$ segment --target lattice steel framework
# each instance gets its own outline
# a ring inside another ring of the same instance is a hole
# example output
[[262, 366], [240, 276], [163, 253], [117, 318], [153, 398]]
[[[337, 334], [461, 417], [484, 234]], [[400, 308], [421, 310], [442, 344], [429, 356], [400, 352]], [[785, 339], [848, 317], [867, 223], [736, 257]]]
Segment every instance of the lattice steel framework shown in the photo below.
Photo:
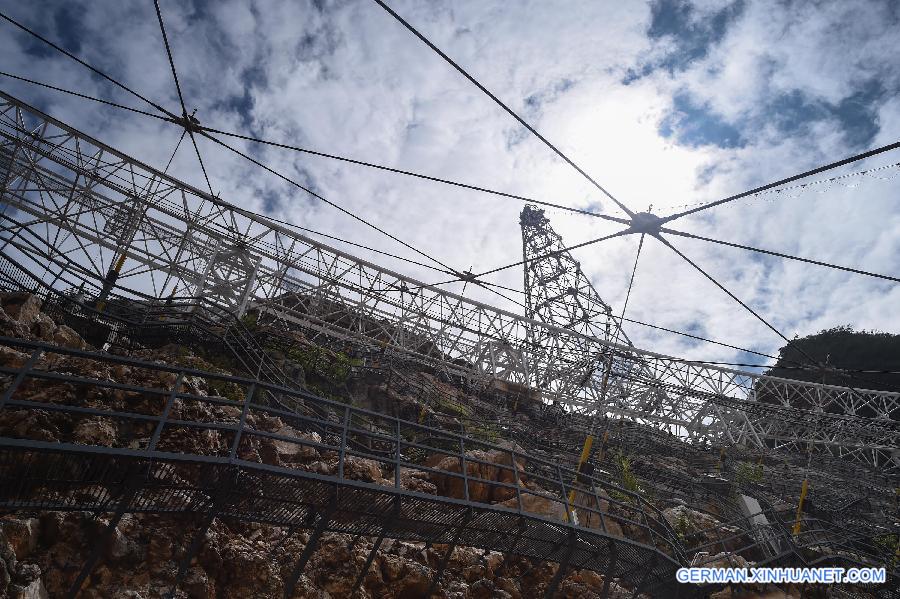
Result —
[[[598, 411], [603, 411], [609, 399], [613, 399], [614, 408], [631, 410], [634, 414], [655, 412], [668, 401], [661, 384], [652, 392], [633, 394], [623, 387], [624, 381], [633, 379], [652, 380], [652, 373], [645, 369], [637, 357], [629, 356], [624, 357], [596, 345], [593, 340], [600, 339], [606, 342], [632, 346], [630, 340], [577, 261], [566, 248], [560, 235], [553, 230], [543, 210], [527, 205], [519, 215], [523, 241], [524, 283], [526, 298], [526, 318], [555, 327], [577, 332], [578, 336], [558, 334], [555, 330], [542, 326], [532, 326], [529, 330], [529, 340], [533, 346], [545, 348], [550, 366], [541, 370], [536, 364], [531, 370], [537, 373], [532, 382], [538, 389], [548, 389], [556, 395], [581, 395], [592, 397]], [[583, 356], [580, 361], [553, 358], [573, 355]]]
[[[728, 369], [704, 366], [614, 343], [603, 336], [547, 324], [433, 287], [353, 256], [214, 197], [138, 161], [0, 91], [0, 178], [3, 214], [0, 232], [4, 238], [22, 242], [0, 246], [51, 284], [59, 273], [99, 282], [106, 279], [112, 265], [125, 258], [117, 284], [164, 299], [176, 289], [180, 295], [204, 295], [240, 315], [250, 308], [277, 318], [287, 326], [300, 326], [340, 337], [380, 342], [413, 359], [440, 363], [465, 375], [535, 386], [536, 381], [556, 381], [564, 372], [584, 372], [584, 364], [608, 354], [615, 360], [605, 411], [712, 442], [805, 448], [810, 441], [819, 448], [891, 472], [900, 471], [898, 420], [900, 416], [900, 394], [866, 391], [765, 377]], [[542, 398], [561, 400], [577, 411], [592, 412], [597, 406], [591, 387], [548, 385]], [[806, 423], [806, 430], [783, 426], [784, 414], [749, 417], [754, 411], [775, 409], [754, 400], [763, 392], [795, 421]], [[535, 341], [535, 331], [561, 340], [550, 349]], [[855, 417], [863, 407], [876, 418]], [[795, 408], [808, 405], [822, 413]], [[845, 416], [827, 414], [835, 409]]]
[[[520, 214], [520, 222], [523, 240], [524, 286], [526, 297], [526, 318], [578, 332], [586, 337], [560, 336], [549, 329], [542, 327], [530, 327], [529, 339], [532, 344], [548, 348], [550, 352], [584, 354], [585, 360], [570, 364], [558, 360], [553, 369], [545, 369], [539, 373], [536, 367], [531, 368], [535, 375], [533, 382], [537, 388], [567, 394], [577, 393], [578, 389], [589, 385], [597, 369], [597, 359], [590, 354], [590, 339], [597, 338], [611, 341], [616, 327], [610, 308], [599, 296], [591, 283], [582, 271], [580, 265], [565, 248], [561, 238], [551, 227], [542, 210], [527, 205]], [[566, 343], [569, 347], [562, 347], [560, 343]]]

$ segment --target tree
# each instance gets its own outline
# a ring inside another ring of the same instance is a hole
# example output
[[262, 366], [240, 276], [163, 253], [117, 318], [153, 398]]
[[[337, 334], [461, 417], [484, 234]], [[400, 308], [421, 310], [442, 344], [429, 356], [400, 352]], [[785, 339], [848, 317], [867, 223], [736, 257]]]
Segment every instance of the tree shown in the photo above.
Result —
[[[818, 333], [795, 339], [780, 349], [777, 363], [765, 373], [770, 376], [864, 389], [900, 392], [900, 374], [885, 373], [880, 371], [900, 372], [900, 335], [874, 331], [854, 331], [850, 324], [823, 330]], [[758, 397], [760, 401], [775, 402], [773, 398], [761, 393]], [[809, 365], [809, 360], [803, 352], [818, 361], [819, 365]], [[804, 408], [802, 399], [791, 403]], [[860, 416], [873, 417], [874, 413], [859, 413]], [[802, 369], [798, 368], [798, 364], [807, 365]], [[830, 411], [839, 411], [835, 405]], [[863, 370], [874, 372], [852, 372]]]

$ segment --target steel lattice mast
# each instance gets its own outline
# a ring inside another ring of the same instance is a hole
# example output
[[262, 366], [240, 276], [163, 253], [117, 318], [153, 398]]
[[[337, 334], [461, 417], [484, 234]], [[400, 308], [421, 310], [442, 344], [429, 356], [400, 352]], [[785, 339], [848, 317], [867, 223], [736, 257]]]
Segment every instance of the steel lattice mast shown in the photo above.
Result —
[[[698, 364], [635, 348], [623, 338], [613, 344], [606, 323], [610, 312], [599, 298], [584, 312], [600, 321], [542, 321], [519, 315], [433, 287], [332, 247], [203, 192], [137, 160], [0, 91], [0, 249], [53, 286], [63, 278], [83, 280], [89, 289], [99, 293], [113, 266], [124, 262], [115, 282], [118, 293], [131, 289], [162, 299], [172, 294], [203, 296], [239, 315], [252, 308], [290, 327], [302, 327], [344, 339], [385, 344], [409, 359], [453, 370], [459, 374], [544, 387], [542, 395], [587, 413], [598, 407], [597, 385], [581, 383], [606, 356], [612, 360], [616, 391], [603, 407], [607, 412], [662, 428], [680, 427], [698, 439], [804, 452], [807, 445], [888, 472], [900, 472], [900, 429], [900, 393], [865, 391], [782, 379]], [[531, 278], [551, 276], [551, 270], [533, 270]], [[764, 392], [773, 403], [755, 401]], [[583, 287], [577, 297], [592, 297]], [[584, 284], [573, 278], [575, 291]]]
[[[533, 383], [536, 388], [566, 395], [577, 393], [578, 389], [586, 386], [597, 368], [597, 360], [590, 357], [592, 349], [590, 339], [596, 338], [610, 341], [620, 336], [611, 334], [616, 327], [610, 308], [599, 296], [570, 253], [561, 250], [565, 247], [560, 236], [551, 228], [543, 210], [527, 205], [520, 214], [523, 248], [524, 289], [526, 296], [525, 318], [579, 332], [585, 337], [566, 337], [566, 347], [561, 346], [561, 337], [545, 327], [530, 327], [528, 332], [529, 340], [534, 347], [546, 348], [547, 353], [558, 357], [549, 368], [540, 369], [532, 363]], [[578, 355], [590, 358], [586, 360], [567, 361], [563, 357], [567, 355]]]
[[[561, 336], [544, 327], [530, 327], [530, 340], [535, 346], [546, 348], [549, 367], [531, 370], [541, 375], [534, 382], [536, 387], [550, 390], [559, 395], [586, 394], [596, 399], [592, 410], [599, 414], [609, 411], [623, 416], [627, 411], [632, 418], [671, 429], [679, 429], [668, 418], [661, 421], [654, 418], [653, 412], [670, 403], [661, 384], [653, 384], [653, 373], [643, 365], [639, 358], [626, 352], [620, 355], [596, 344], [593, 340], [602, 340], [612, 344], [633, 345], [613, 315], [611, 308], [600, 296], [578, 262], [566, 248], [561, 236], [553, 230], [543, 210], [527, 205], [519, 215], [523, 241], [524, 285], [526, 297], [526, 317], [552, 326], [577, 332], [579, 336]], [[634, 393], [627, 383], [635, 378], [649, 383], [641, 393]], [[575, 355], [583, 357], [575, 362], [566, 357]], [[685, 430], [672, 430], [681, 434]]]

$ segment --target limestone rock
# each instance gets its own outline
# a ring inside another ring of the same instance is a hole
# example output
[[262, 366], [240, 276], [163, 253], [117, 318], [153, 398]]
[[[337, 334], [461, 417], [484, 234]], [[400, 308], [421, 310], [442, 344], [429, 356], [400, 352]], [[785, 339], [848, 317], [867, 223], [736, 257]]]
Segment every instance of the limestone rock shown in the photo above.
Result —
[[[523, 511], [552, 518], [558, 520], [565, 520], [566, 516], [566, 510], [564, 502], [548, 493], [523, 493], [521, 497]], [[518, 499], [514, 497], [499, 504], [502, 506], [514, 509], [519, 509]]]
[[[279, 440], [275, 440], [274, 445], [281, 463], [289, 463], [300, 461], [312, 460], [319, 457], [319, 451], [313, 446]], [[305, 433], [300, 433], [288, 426], [284, 425], [274, 432], [277, 434], [296, 439], [301, 442], [322, 443], [321, 437], [317, 432]]]
[[21, 368], [29, 358], [30, 355], [7, 346], [0, 346], [0, 366], [11, 368]]
[[117, 437], [117, 432], [114, 426], [110, 420], [102, 417], [94, 417], [81, 421], [76, 427], [74, 431], [74, 442], [87, 445], [113, 446]]
[[349, 479], [367, 482], [375, 482], [382, 478], [381, 467], [379, 463], [373, 460], [349, 455], [346, 455], [344, 459], [344, 477]]
[[[517, 475], [513, 468], [518, 471], [519, 485], [523, 484], [524, 468], [518, 461], [513, 467], [512, 453], [500, 450], [483, 451], [473, 450], [466, 453], [466, 476], [468, 480], [468, 496], [471, 501], [486, 503], [504, 502], [516, 496], [515, 484]], [[449, 497], [466, 498], [466, 483], [462, 476], [462, 460], [456, 457], [448, 456], [441, 459], [434, 467], [453, 474], [432, 473], [431, 480], [437, 488], [438, 494]]]
[[7, 596], [7, 590], [11, 580], [11, 577], [9, 571], [10, 568], [6, 560], [2, 557], [0, 557], [0, 596], [4, 597]]
[[17, 560], [22, 560], [29, 556], [37, 547], [40, 535], [40, 521], [36, 518], [22, 518], [13, 517], [0, 520], [0, 530], [5, 538], [13, 552]]
[[435, 495], [438, 491], [437, 486], [429, 480], [429, 473], [413, 469], [401, 467], [400, 478], [400, 486], [408, 490], [422, 493]]
[[727, 552], [722, 552], [712, 555], [706, 552], [699, 552], [693, 556], [691, 562], [692, 566], [714, 568], [747, 568], [751, 565], [746, 559], [739, 555]]
[[603, 489], [596, 489], [596, 494], [583, 491], [577, 491], [573, 501], [573, 506], [584, 506], [574, 508], [579, 526], [590, 528], [604, 530], [611, 536], [624, 537], [625, 535], [615, 515], [610, 515], [611, 511], [609, 497]]
[[10, 585], [8, 590], [10, 599], [49, 599], [49, 595], [42, 580], [39, 578], [26, 585]]
[[9, 595], [11, 599], [50, 599], [45, 587], [43, 581], [40, 577], [41, 573], [40, 567], [35, 564], [30, 564], [20, 563], [17, 569], [16, 574], [13, 578], [14, 583], [9, 586]]
[[199, 567], [191, 567], [185, 575], [185, 580], [182, 586], [186, 592], [189, 599], [214, 599], [216, 596], [215, 585], [203, 568]]
[[0, 307], [0, 333], [5, 336], [26, 339], [31, 339], [31, 334], [29, 328], [23, 325], [16, 320], [12, 318]]
[[28, 329], [38, 320], [41, 313], [42, 300], [38, 297], [30, 293], [19, 292], [0, 294], [0, 305], [5, 313], [13, 320], [18, 322]]

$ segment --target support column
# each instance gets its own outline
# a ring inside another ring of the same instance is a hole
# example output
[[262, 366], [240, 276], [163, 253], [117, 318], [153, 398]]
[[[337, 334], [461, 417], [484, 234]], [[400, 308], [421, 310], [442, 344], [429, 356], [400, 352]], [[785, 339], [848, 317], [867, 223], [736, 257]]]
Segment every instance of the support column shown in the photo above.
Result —
[[285, 599], [290, 599], [292, 595], [297, 582], [305, 567], [318, 545], [319, 540], [330, 522], [330, 518], [334, 510], [334, 506], [320, 515], [319, 520], [287, 581], [285, 582], [284, 593]]
[[544, 599], [552, 599], [555, 594], [558, 587], [564, 577], [577, 541], [577, 537], [574, 530], [570, 530], [566, 551], [555, 575], [548, 586], [544, 595]]
[[112, 518], [96, 541], [92, 550], [66, 595], [66, 599], [75, 599], [80, 592], [85, 582], [99, 561], [104, 548], [111, 538], [123, 516], [126, 514], [140, 487], [138, 474], [133, 473], [126, 476], [121, 496]]
[[444, 555], [433, 577], [428, 591], [424, 596], [429, 599], [435, 591], [450, 559], [464, 527], [468, 523], [472, 516], [471, 512], [467, 510], [462, 519], [447, 550]]

